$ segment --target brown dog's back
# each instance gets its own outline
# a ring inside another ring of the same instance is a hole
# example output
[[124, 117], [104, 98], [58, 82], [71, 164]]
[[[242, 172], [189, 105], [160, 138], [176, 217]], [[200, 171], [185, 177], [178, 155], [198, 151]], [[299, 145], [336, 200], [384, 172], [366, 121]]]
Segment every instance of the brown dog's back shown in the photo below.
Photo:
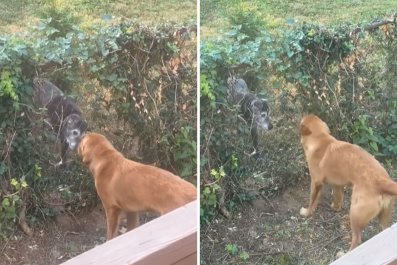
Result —
[[95, 179], [95, 183], [99, 196], [108, 204], [116, 206], [121, 209], [135, 212], [148, 211], [152, 211], [163, 214], [182, 206], [191, 201], [197, 199], [197, 192], [194, 185], [167, 171], [153, 166], [146, 165], [126, 159], [121, 153], [116, 150], [104, 136], [94, 133], [88, 133], [82, 140], [79, 146], [79, 153], [83, 156], [83, 161], [88, 167], [92, 173]]
[[[127, 163], [120, 172], [120, 178], [132, 178], [134, 179], [132, 187], [124, 187], [125, 189], [130, 189], [130, 193], [125, 193], [129, 198], [127, 201], [133, 200], [135, 196], [145, 198], [144, 207], [147, 209], [141, 209], [158, 212], [162, 214], [166, 213], [187, 203], [196, 199], [196, 189], [194, 185], [167, 171], [153, 166], [144, 165], [133, 161], [123, 161]], [[123, 187], [117, 187], [122, 190]]]

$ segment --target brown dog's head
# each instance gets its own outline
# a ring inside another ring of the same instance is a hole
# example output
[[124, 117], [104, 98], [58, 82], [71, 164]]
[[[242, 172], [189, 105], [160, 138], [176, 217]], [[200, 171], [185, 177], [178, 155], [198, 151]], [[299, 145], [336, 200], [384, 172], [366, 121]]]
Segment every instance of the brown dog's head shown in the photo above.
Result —
[[87, 150], [92, 150], [94, 146], [98, 143], [102, 141], [103, 136], [99, 134], [90, 132], [92, 133], [87, 133], [81, 138], [79, 143], [78, 146], [78, 154], [84, 158], [86, 156]]
[[82, 157], [83, 161], [83, 163], [88, 164], [92, 160], [96, 153], [98, 155], [105, 150], [114, 149], [114, 148], [110, 142], [106, 139], [106, 137], [100, 134], [91, 132], [90, 133], [86, 133], [81, 140], [78, 145], [78, 154]]
[[85, 134], [83, 138], [80, 141], [78, 145], [77, 151], [78, 155], [83, 156], [84, 156], [84, 152], [87, 140], [88, 140], [89, 136], [92, 133], [89, 133]]
[[300, 126], [301, 142], [304, 137], [305, 137], [309, 135], [322, 134], [330, 134], [330, 130], [325, 122], [322, 121], [318, 116], [311, 114], [303, 117], [301, 121]]

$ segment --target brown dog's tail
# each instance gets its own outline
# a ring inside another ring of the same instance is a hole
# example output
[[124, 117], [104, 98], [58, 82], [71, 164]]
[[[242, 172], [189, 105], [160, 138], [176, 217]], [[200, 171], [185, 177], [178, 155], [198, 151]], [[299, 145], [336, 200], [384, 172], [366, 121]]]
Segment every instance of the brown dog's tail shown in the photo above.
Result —
[[395, 182], [391, 179], [385, 179], [378, 182], [378, 186], [379, 186], [381, 191], [390, 195], [397, 196], [397, 182]]

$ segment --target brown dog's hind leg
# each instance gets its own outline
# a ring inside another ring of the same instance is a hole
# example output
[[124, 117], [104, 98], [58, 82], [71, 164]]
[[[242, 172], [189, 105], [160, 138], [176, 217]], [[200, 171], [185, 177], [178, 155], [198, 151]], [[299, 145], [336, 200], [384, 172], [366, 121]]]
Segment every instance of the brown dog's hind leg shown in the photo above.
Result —
[[352, 234], [352, 238], [351, 245], [349, 251], [350, 251], [359, 245], [362, 241], [361, 234], [362, 230], [366, 227], [371, 220], [377, 216], [378, 216], [381, 210], [379, 199], [377, 201], [378, 195], [371, 194], [366, 191], [364, 194], [363, 191], [358, 192], [354, 186], [352, 195], [350, 211], [350, 219]]
[[117, 235], [118, 226], [119, 222], [120, 209], [115, 207], [105, 207], [105, 211], [107, 220], [107, 241], [113, 238]]
[[358, 225], [351, 221], [352, 237], [352, 239], [349, 251], [350, 251], [356, 247], [360, 244], [361, 244], [362, 240], [361, 235], [362, 228]]
[[127, 217], [127, 230], [129, 231], [139, 226], [139, 213], [135, 212], [128, 212], [126, 213]]
[[319, 199], [321, 196], [322, 191], [323, 187], [323, 183], [321, 182], [313, 182], [312, 180], [311, 185], [311, 189], [309, 206], [307, 209], [303, 207], [300, 210], [300, 215], [305, 216], [303, 217], [308, 217], [312, 215], [316, 209], [317, 205], [318, 205]]
[[344, 189], [344, 187], [342, 186], [333, 185], [332, 187], [333, 193], [333, 201], [331, 205], [331, 208], [336, 211], [340, 211], [342, 207], [343, 202], [343, 198], [344, 194], [343, 195]]
[[384, 203], [386, 203], [386, 204], [379, 214], [378, 216], [380, 225], [382, 229], [383, 230], [389, 227], [391, 222], [392, 212], [392, 211], [394, 204], [394, 198], [390, 198], [390, 201]]

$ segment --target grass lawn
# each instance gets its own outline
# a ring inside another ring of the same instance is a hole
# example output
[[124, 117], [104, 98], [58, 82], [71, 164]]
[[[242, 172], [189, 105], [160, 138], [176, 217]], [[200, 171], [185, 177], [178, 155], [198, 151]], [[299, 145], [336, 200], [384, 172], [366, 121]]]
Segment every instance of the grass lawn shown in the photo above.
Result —
[[193, 24], [196, 20], [196, 0], [150, 0], [146, 1], [130, 0], [113, 0], [99, 1], [77, 0], [54, 0], [50, 1], [38, 0], [13, 0], [15, 1], [0, 0], [0, 32], [16, 32], [27, 25], [36, 21], [45, 14], [46, 10], [52, 5], [61, 10], [66, 10], [83, 21], [84, 24], [98, 23], [102, 21], [104, 17], [109, 17], [113, 15], [118, 18], [136, 19], [147, 24], [154, 24], [165, 21], [170, 21]]
[[349, 1], [337, 0], [321, 0], [317, 1], [303, 0], [294, 1], [288, 0], [258, 0], [250, 1], [230, 0], [232, 1], [222, 0], [215, 1], [207, 0], [201, 0], [201, 15], [202, 37], [204, 38], [219, 34], [223, 30], [228, 26], [228, 17], [233, 16], [236, 10], [251, 10], [261, 15], [264, 20], [271, 26], [275, 27], [284, 25], [287, 19], [292, 19], [302, 22], [317, 22], [323, 24], [333, 24], [345, 22], [356, 23], [373, 20], [377, 18], [383, 18], [392, 16], [397, 10], [397, 3], [393, 0], [381, 0], [377, 1], [365, 0], [353, 0]]

